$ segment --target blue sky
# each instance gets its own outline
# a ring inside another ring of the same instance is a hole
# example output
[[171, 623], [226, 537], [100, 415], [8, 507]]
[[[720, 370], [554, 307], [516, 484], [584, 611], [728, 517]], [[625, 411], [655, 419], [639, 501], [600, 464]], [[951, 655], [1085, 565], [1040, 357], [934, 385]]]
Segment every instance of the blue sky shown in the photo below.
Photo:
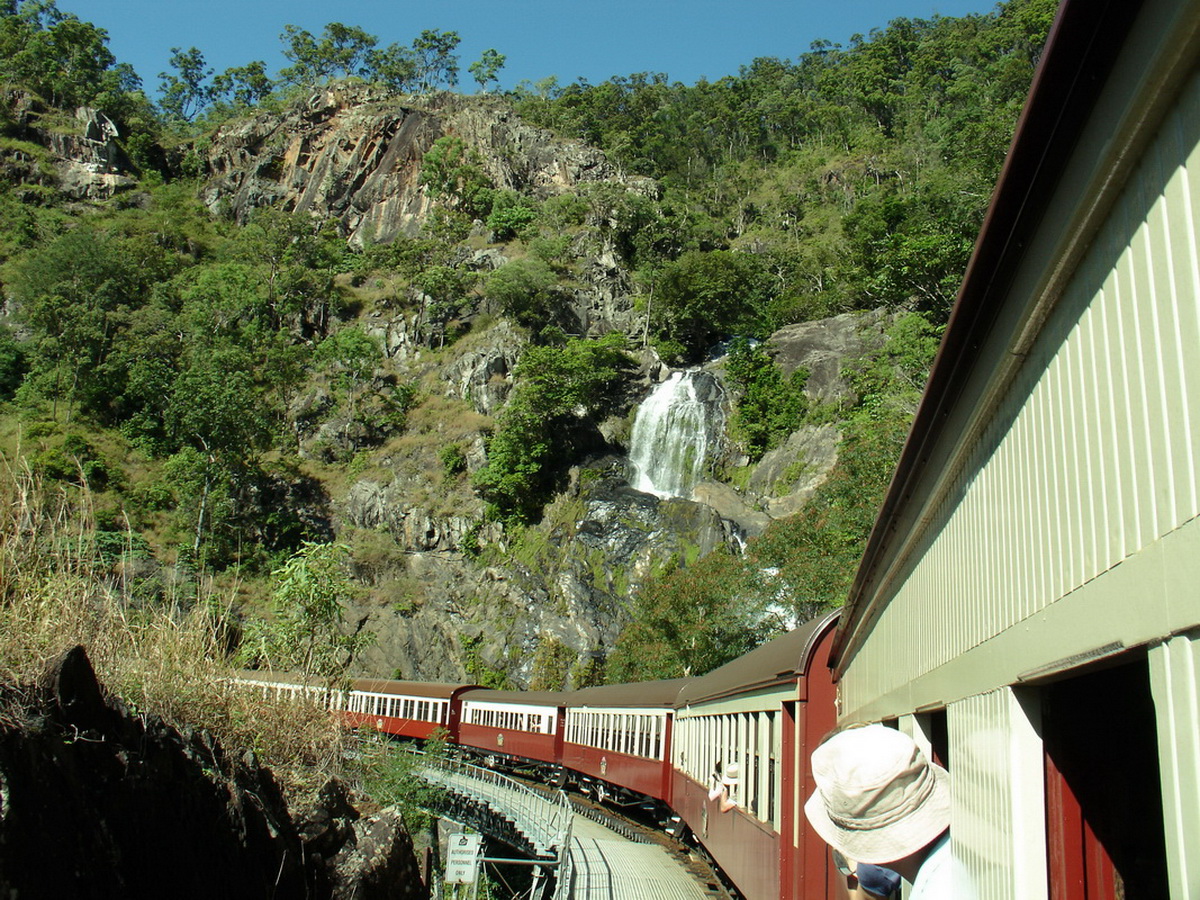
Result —
[[216, 71], [262, 58], [272, 73], [284, 64], [279, 36], [290, 23], [318, 34], [330, 20], [363, 28], [385, 43], [407, 44], [425, 28], [459, 32], [463, 91], [474, 87], [465, 68], [489, 47], [508, 57], [500, 78], [502, 88], [555, 75], [563, 85], [582, 76], [592, 83], [641, 71], [664, 72], [672, 79], [690, 84], [703, 77], [713, 81], [764, 55], [794, 59], [819, 38], [845, 43], [853, 33], [866, 33], [898, 17], [954, 16], [995, 10], [995, 0], [589, 0], [428, 0], [420, 4], [397, 0], [342, 0], [337, 3], [295, 0], [58, 0], [58, 7], [108, 30], [111, 49], [120, 61], [132, 63], [152, 96], [158, 89], [158, 74], [167, 68], [171, 47], [198, 47]]

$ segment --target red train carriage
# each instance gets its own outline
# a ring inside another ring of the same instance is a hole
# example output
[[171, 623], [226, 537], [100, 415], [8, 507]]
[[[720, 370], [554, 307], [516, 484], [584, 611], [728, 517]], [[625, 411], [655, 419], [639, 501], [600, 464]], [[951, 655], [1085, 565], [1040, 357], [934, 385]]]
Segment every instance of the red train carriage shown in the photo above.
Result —
[[610, 786], [669, 804], [672, 783], [670, 748], [673, 706], [680, 689], [689, 682], [686, 678], [661, 681], [593, 687], [570, 694], [566, 711], [566, 729], [563, 743], [562, 764], [569, 769]]
[[835, 722], [834, 689], [826, 662], [837, 616], [836, 612], [815, 620], [686, 685], [679, 692], [674, 717], [672, 806], [747, 900], [812, 900], [836, 895], [836, 883], [823, 841], [810, 833], [801, 808], [810, 788], [807, 756]]
[[565, 694], [557, 692], [510, 691], [473, 689], [463, 691], [457, 737], [458, 744], [491, 754], [556, 765], [561, 757], [564, 717]]
[[430, 738], [439, 727], [452, 735], [456, 726], [459, 706], [458, 699], [461, 694], [472, 689], [470, 685], [378, 680], [355, 680], [342, 708], [345, 720], [353, 727], [370, 727], [392, 735], [423, 740]]

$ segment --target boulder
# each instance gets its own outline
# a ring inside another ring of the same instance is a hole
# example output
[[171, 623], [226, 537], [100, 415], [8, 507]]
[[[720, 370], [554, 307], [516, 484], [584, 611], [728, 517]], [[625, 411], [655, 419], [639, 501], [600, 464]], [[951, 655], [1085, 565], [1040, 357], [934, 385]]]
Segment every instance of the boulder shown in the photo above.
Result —
[[123, 900], [130, 897], [221, 898], [304, 897], [427, 898], [407, 836], [401, 837], [393, 814], [362, 821], [350, 807], [344, 790], [327, 789], [307, 824], [295, 824], [275, 778], [250, 753], [232, 759], [206, 730], [179, 732], [154, 715], [136, 714], [105, 694], [82, 647], [76, 646], [56, 659], [36, 686], [0, 686], [0, 895], [32, 900], [58, 900], [65, 897]]

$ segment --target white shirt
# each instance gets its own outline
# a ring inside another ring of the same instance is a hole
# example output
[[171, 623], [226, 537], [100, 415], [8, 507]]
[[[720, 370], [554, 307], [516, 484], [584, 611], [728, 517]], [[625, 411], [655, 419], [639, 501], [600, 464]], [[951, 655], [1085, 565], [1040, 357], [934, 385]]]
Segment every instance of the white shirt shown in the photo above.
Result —
[[953, 870], [948, 831], [935, 844], [921, 865], [908, 900], [953, 900]]

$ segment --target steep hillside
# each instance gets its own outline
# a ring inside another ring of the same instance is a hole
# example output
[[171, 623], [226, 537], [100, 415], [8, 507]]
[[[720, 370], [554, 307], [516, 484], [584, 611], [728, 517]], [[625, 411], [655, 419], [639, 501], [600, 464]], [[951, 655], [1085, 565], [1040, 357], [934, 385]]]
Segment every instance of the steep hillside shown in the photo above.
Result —
[[[643, 77], [534, 95], [460, 97], [329, 78], [213, 112], [202, 128], [169, 117], [155, 126], [126, 94], [113, 115], [89, 106], [57, 108], [27, 83], [4, 90], [0, 130], [0, 251], [6, 330], [0, 330], [0, 448], [67, 491], [85, 491], [98, 519], [97, 549], [134, 605], [175, 602], [206, 578], [228, 587], [241, 620], [246, 662], [284, 664], [298, 572], [337, 558], [326, 592], [345, 620], [339, 654], [357, 646], [356, 670], [376, 675], [546, 687], [694, 671], [716, 664], [817, 606], [838, 602], [915, 403], [958, 272], [1002, 150], [1000, 122], [1013, 114], [1034, 59], [1047, 3], [1015, 0], [990, 17], [898, 23], [850, 48], [771, 67], [761, 60], [737, 79], [689, 88]], [[938, 109], [954, 115], [986, 157], [952, 153]], [[868, 60], [888, 60], [882, 104], [871, 105], [860, 78]], [[645, 460], [687, 468], [682, 486], [663, 488]], [[693, 135], [698, 110], [722, 110], [707, 119], [729, 139]], [[988, 104], [967, 90], [1005, 71]], [[924, 67], [947, 52], [960, 63], [937, 78]], [[663, 143], [672, 128], [695, 151], [686, 159]], [[745, 116], [759, 116], [769, 127], [750, 135]], [[668, 391], [688, 392], [685, 417]], [[767, 98], [788, 99], [772, 121]]]

